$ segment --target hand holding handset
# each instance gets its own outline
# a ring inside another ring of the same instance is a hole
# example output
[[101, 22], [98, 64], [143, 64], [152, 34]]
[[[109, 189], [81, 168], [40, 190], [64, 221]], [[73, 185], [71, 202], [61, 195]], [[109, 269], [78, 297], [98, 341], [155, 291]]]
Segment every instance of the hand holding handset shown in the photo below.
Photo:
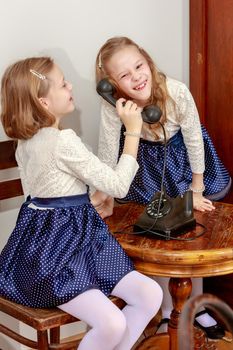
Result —
[[[96, 89], [99, 95], [101, 96], [108, 102], [113, 106], [116, 107], [116, 100], [113, 96], [115, 89], [107, 79], [102, 79], [97, 85]], [[158, 122], [159, 122], [162, 113], [159, 107], [157, 106], [151, 105], [145, 107], [142, 112], [142, 118], [144, 122], [151, 124]]]

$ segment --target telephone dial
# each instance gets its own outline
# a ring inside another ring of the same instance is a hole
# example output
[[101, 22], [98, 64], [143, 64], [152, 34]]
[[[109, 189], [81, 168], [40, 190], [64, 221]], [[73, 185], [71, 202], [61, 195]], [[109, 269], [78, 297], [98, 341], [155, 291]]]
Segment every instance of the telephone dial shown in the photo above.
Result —
[[[101, 96], [108, 102], [113, 106], [116, 107], [116, 100], [113, 96], [115, 92], [115, 87], [106, 79], [102, 79], [97, 85], [96, 90], [100, 96]], [[159, 122], [162, 113], [160, 108], [158, 106], [150, 105], [144, 108], [142, 112], [142, 118], [144, 122], [151, 124], [158, 122]]]

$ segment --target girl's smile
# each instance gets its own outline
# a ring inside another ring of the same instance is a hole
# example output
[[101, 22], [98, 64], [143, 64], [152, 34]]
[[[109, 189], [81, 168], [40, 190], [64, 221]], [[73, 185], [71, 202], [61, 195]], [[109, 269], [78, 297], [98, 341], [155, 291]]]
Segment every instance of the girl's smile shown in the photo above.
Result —
[[145, 82], [135, 87], [135, 90], [140, 91], [144, 89], [146, 85], [147, 82], [145, 80]]

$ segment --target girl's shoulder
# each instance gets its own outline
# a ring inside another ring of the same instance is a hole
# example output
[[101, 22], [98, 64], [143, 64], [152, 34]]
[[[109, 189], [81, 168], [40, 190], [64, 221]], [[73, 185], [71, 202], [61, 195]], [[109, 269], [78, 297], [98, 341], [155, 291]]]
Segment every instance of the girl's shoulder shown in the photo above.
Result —
[[58, 143], [57, 141], [58, 146], [65, 147], [67, 146], [68, 148], [71, 147], [71, 148], [76, 146], [82, 144], [82, 140], [81, 139], [73, 129], [61, 129], [63, 130], [59, 130], [58, 139]]
[[101, 103], [101, 109], [102, 113], [103, 111], [108, 114], [111, 115], [117, 115], [116, 108], [114, 107], [108, 102], [102, 98]]
[[61, 129], [63, 130], [59, 130], [59, 137], [62, 138], [79, 138], [79, 137], [73, 129]]
[[102, 98], [100, 115], [101, 117], [101, 123], [105, 123], [104, 124], [106, 128], [106, 124], [107, 125], [111, 127], [121, 127], [122, 124], [121, 120], [118, 115], [117, 112], [116, 108], [111, 105], [106, 101], [103, 99]]
[[168, 76], [166, 78], [166, 82], [168, 86], [174, 87], [176, 88], [180, 88], [187, 85], [184, 85], [186, 84], [181, 81]]
[[31, 139], [27, 140], [22, 140], [18, 142], [17, 153], [24, 152], [30, 152], [30, 153], [34, 150], [40, 149], [46, 153], [49, 153], [57, 147], [57, 146], [62, 144], [71, 147], [75, 143], [76, 145], [78, 141], [82, 142], [75, 132], [71, 129], [62, 129], [62, 130], [51, 127], [46, 127], [39, 130]]
[[51, 127], [46, 127], [39, 129], [36, 134], [35, 134], [29, 139], [24, 140], [20, 140], [18, 141], [17, 150], [18, 152], [22, 150], [27, 151], [25, 150], [31, 151], [31, 149], [37, 149], [40, 147], [45, 148], [43, 147], [48, 147], [49, 143], [54, 143], [54, 140], [58, 138], [59, 132], [59, 130], [55, 128]]
[[166, 82], [167, 88], [170, 96], [175, 100], [180, 97], [184, 97], [185, 95], [189, 94], [189, 90], [186, 85], [186, 84], [178, 80], [168, 77], [167, 76]]

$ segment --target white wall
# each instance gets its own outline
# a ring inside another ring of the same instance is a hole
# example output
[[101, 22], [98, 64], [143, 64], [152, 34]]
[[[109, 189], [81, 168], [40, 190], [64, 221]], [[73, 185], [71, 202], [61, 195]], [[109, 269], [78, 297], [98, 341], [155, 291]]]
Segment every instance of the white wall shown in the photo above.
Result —
[[[8, 65], [16, 60], [30, 56], [45, 54], [50, 55], [60, 64], [68, 80], [72, 81], [77, 110], [67, 121], [66, 125], [71, 126], [82, 135], [84, 141], [91, 145], [95, 152], [97, 144], [99, 116], [98, 110], [99, 104], [99, 98], [95, 92], [94, 73], [94, 65], [96, 54], [101, 45], [111, 36], [124, 35], [131, 37], [148, 51], [162, 70], [171, 76], [188, 83], [188, 0], [97, 0], [38, 0], [0, 0], [0, 45], [1, 49], [0, 76]], [[0, 139], [3, 138], [3, 131], [0, 129]]]
[[[189, 60], [188, 56], [189, 46], [189, 25], [188, 20], [189, 0], [85, 0], [0, 0], [0, 45], [1, 49], [0, 72], [0, 77], [7, 66], [16, 60], [35, 55], [51, 55], [63, 70], [66, 78], [73, 83], [73, 92], [77, 109], [65, 122], [65, 127], [72, 127], [96, 153], [99, 121], [99, 105], [100, 99], [95, 90], [94, 64], [97, 51], [109, 37], [118, 35], [129, 36], [148, 51], [154, 59], [160, 69], [169, 75], [183, 81], [188, 85], [189, 81]], [[0, 250], [8, 237], [16, 219], [17, 210], [9, 210], [0, 205], [0, 217], [1, 223]], [[0, 348], [10, 350], [16, 348], [2, 340], [0, 335]], [[0, 141], [6, 138], [0, 124]]]

